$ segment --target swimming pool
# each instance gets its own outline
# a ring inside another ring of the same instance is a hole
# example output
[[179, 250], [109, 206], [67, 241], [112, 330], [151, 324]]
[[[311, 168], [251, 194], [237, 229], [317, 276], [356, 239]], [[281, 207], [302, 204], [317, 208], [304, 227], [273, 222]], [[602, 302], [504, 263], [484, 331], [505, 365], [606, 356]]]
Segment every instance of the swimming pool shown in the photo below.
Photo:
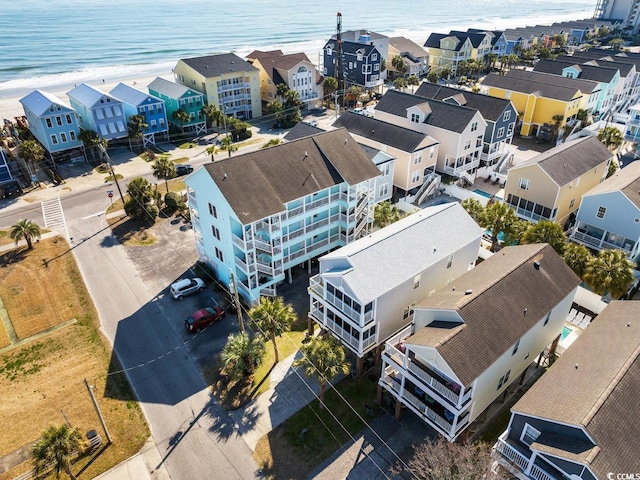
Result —
[[566, 326], [564, 326], [561, 335], [561, 341], [565, 340], [573, 331], [572, 329]]
[[472, 192], [487, 198], [491, 198], [493, 196], [487, 192], [484, 191], [479, 189], [474, 189]]

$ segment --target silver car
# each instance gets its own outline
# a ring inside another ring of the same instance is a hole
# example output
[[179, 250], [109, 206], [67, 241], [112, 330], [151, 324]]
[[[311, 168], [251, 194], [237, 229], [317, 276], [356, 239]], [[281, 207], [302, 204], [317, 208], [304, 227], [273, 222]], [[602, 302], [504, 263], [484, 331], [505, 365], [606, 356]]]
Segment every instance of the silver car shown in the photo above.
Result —
[[173, 283], [170, 287], [170, 291], [173, 298], [177, 300], [182, 300], [184, 297], [197, 292], [201, 292], [205, 290], [206, 285], [202, 279], [196, 277], [189, 279], [181, 279]]

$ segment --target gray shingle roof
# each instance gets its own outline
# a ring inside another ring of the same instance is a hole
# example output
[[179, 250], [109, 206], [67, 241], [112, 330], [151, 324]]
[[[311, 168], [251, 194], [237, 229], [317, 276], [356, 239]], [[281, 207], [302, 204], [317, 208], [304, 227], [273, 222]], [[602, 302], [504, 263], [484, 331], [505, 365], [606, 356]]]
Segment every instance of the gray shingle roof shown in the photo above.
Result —
[[622, 76], [627, 76], [633, 67], [636, 66], [635, 62], [627, 58], [611, 56], [605, 56], [593, 53], [576, 51], [570, 56], [559, 56], [558, 59], [562, 60], [567, 59], [568, 62], [572, 59], [577, 62], [585, 63], [588, 62], [599, 65], [605, 66], [611, 64], [614, 68], [618, 68], [620, 71]]
[[[428, 345], [436, 348], [464, 385], [469, 385], [522, 337], [552, 309], [579, 285], [580, 280], [557, 253], [547, 243], [504, 248], [448, 285], [417, 304], [416, 308], [456, 310], [464, 323], [443, 337], [443, 328], [430, 326], [424, 327], [405, 340], [405, 344]], [[533, 264], [539, 261], [539, 269]]]
[[584, 427], [600, 449], [589, 465], [599, 478], [607, 478], [606, 472], [640, 472], [640, 458], [637, 454], [636, 442], [640, 435], [640, 401], [640, 301], [612, 301], [555, 363], [513, 407], [512, 411], [557, 422]]
[[568, 184], [588, 171], [595, 168], [610, 159], [614, 155], [594, 136], [589, 136], [566, 142], [542, 153], [522, 164], [512, 168], [514, 170], [537, 163], [557, 185], [562, 186]]
[[476, 109], [455, 105], [441, 101], [401, 92], [394, 90], [388, 90], [376, 105], [375, 109], [390, 114], [405, 118], [407, 117], [407, 109], [416, 106], [423, 104], [428, 105], [431, 110], [431, 114], [427, 117], [424, 123], [430, 125], [447, 130], [459, 133], [463, 132], [477, 113]]
[[492, 86], [518, 92], [531, 93], [538, 92], [540, 96], [565, 101], [569, 101], [573, 99], [578, 91], [584, 94], [590, 94], [600, 89], [596, 81], [569, 78], [540, 72], [535, 72], [518, 69], [510, 70], [506, 75], [492, 74], [487, 75], [481, 83], [486, 86]]
[[629, 164], [622, 169], [616, 170], [615, 174], [593, 188], [582, 196], [590, 196], [603, 193], [621, 191], [636, 207], [640, 208], [640, 162], [634, 161]]
[[451, 254], [475, 241], [479, 242], [483, 231], [457, 201], [421, 210], [346, 246], [327, 254], [322, 258], [346, 258], [352, 268], [343, 271], [342, 280], [364, 305], [370, 302], [424, 271], [433, 265], [446, 259]]
[[426, 139], [430, 140], [429, 145], [433, 145], [439, 142], [425, 134], [411, 130], [378, 120], [349, 112], [344, 112], [333, 124], [334, 127], [343, 127], [353, 134], [370, 139], [406, 152], [413, 152]]
[[427, 82], [422, 82], [415, 94], [427, 98], [432, 98], [438, 100], [444, 100], [453, 96], [459, 95], [463, 95], [465, 101], [464, 106], [478, 110], [482, 115], [485, 120], [497, 121], [508, 108], [510, 104], [510, 100], [503, 99], [483, 94], [460, 90], [455, 88], [438, 85]]
[[283, 140], [289, 142], [297, 139], [306, 137], [314, 135], [323, 132], [324, 130], [320, 128], [313, 126], [303, 122], [298, 122], [295, 126], [291, 128], [283, 138]]
[[240, 220], [246, 224], [285, 210], [285, 204], [291, 201], [344, 182], [350, 185], [354, 185], [380, 175], [380, 172], [345, 129], [339, 129], [296, 140], [269, 148], [208, 164], [205, 168], [224, 196]]
[[227, 73], [238, 72], [245, 72], [256, 71], [258, 69], [234, 53], [224, 53], [220, 54], [183, 59], [179, 60], [187, 65], [202, 75], [206, 78], [220, 76]]
[[426, 57], [428, 54], [421, 46], [410, 40], [404, 37], [391, 37], [389, 40], [389, 45], [392, 46], [402, 54], [405, 53], [415, 58]]
[[574, 66], [580, 71], [579, 78], [605, 83], [609, 83], [614, 79], [617, 72], [617, 69], [611, 67], [591, 65], [586, 64], [574, 61], [570, 62], [558, 60], [541, 59], [534, 67], [534, 71], [548, 73], [558, 75], [562, 75], [563, 69]]

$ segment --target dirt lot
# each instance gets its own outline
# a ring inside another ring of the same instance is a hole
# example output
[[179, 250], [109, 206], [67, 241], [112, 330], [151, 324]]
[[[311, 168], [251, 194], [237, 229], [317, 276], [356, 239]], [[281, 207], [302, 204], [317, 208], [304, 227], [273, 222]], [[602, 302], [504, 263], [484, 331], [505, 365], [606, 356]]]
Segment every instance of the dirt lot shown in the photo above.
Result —
[[[32, 251], [20, 246], [0, 256], [0, 295], [19, 342], [2, 349], [0, 356], [0, 424], [4, 426], [0, 441], [0, 457], [8, 454], [32, 443], [48, 425], [68, 422], [83, 434], [94, 429], [105, 438], [85, 384], [84, 378], [92, 385], [114, 443], [79, 461], [74, 467], [75, 473], [84, 468], [86, 478], [91, 478], [137, 452], [149, 435], [143, 414], [133, 398], [127, 382], [120, 374], [113, 376], [118, 380], [109, 382], [111, 392], [105, 392], [107, 372], [119, 370], [119, 366], [111, 364], [111, 350], [107, 341], [98, 331], [97, 314], [66, 241], [59, 238], [39, 241]], [[30, 461], [6, 472], [0, 471], [0, 480], [8, 479], [31, 468]], [[5, 328], [0, 328], [0, 341], [6, 345], [10, 336]]]

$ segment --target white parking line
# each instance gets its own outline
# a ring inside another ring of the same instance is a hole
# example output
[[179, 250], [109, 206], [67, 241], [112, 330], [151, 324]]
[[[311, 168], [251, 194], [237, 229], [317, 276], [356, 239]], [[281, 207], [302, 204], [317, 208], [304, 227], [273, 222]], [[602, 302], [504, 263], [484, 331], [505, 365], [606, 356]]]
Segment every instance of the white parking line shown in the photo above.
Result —
[[102, 215], [106, 212], [102, 211], [82, 218], [82, 220], [85, 220], [91, 218], [97, 217]]

